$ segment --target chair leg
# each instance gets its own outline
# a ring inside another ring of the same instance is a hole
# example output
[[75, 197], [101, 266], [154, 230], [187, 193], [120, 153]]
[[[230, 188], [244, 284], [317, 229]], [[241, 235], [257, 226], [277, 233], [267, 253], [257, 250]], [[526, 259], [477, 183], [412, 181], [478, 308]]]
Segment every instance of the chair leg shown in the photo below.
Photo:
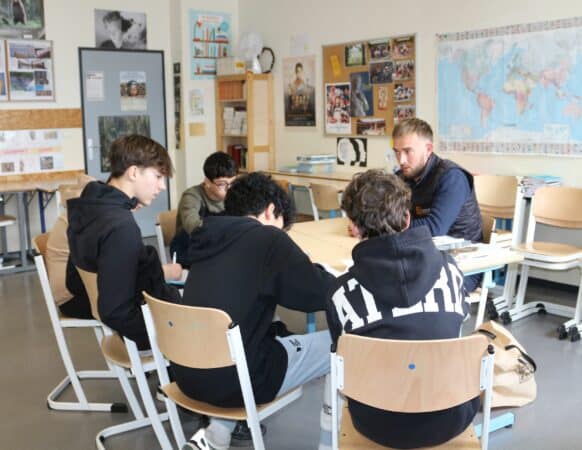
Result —
[[174, 402], [166, 398], [165, 402], [173, 434], [178, 448], [182, 448], [186, 444], [186, 440], [176, 405]]
[[129, 406], [136, 420], [144, 419], [144, 414], [135, 395], [135, 394], [129, 383], [128, 377], [125, 371], [122, 367], [114, 365], [114, 369], [116, 373], [123, 391], [128, 401]]
[[[97, 434], [95, 440], [97, 450], [106, 450], [104, 444], [105, 439], [117, 435], [130, 431], [151, 426], [152, 424], [150, 419], [145, 417], [120, 424], [108, 427], [102, 430]], [[160, 420], [164, 421], [168, 419], [167, 413], [163, 413], [159, 415]]]

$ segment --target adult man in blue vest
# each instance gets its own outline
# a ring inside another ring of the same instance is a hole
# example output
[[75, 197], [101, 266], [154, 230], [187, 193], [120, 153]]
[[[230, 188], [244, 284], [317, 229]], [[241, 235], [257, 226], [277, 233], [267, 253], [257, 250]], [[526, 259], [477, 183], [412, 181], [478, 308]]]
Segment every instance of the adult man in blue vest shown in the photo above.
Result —
[[[397, 174], [406, 181], [412, 191], [412, 220], [411, 227], [426, 225], [429, 229], [432, 236], [447, 235], [466, 239], [474, 242], [482, 240], [482, 221], [473, 186], [473, 175], [452, 161], [439, 158], [433, 151], [433, 133], [429, 124], [421, 119], [414, 118], [399, 122], [393, 129], [393, 149], [400, 168]], [[465, 287], [469, 293], [476, 288], [480, 280], [479, 276], [465, 277]]]

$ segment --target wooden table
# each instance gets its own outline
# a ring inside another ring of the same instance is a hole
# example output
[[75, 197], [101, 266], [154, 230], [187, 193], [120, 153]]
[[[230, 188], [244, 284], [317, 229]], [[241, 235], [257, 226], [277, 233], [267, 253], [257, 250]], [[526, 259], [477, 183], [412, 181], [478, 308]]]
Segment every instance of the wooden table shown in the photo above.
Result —
[[[347, 232], [348, 218], [336, 218], [295, 224], [289, 232], [289, 235], [305, 253], [309, 255], [312, 261], [324, 264], [343, 273], [352, 262], [352, 249], [360, 241], [356, 238], [350, 237]], [[488, 286], [492, 285], [492, 272], [506, 265], [521, 262], [524, 258], [519, 253], [503, 249], [497, 251], [497, 247], [489, 246], [493, 251], [485, 256], [481, 253], [474, 256], [467, 254], [457, 259], [457, 264], [465, 276], [484, 272], [484, 281], [480, 296], [476, 325], [477, 328], [483, 321], [487, 297]]]

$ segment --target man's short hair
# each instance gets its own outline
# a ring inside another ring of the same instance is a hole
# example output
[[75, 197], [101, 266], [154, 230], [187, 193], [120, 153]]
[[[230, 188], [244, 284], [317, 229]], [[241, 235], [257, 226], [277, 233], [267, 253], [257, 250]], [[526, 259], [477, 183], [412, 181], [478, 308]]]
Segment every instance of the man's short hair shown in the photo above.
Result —
[[372, 169], [354, 176], [344, 192], [342, 198], [341, 206], [351, 221], [357, 226], [362, 238], [369, 238], [382, 235], [391, 235], [404, 230], [407, 224], [407, 213], [410, 209], [411, 203], [411, 192], [407, 185], [397, 176], [380, 169]]
[[297, 72], [297, 69], [300, 68], [303, 70], [303, 64], [301, 62], [297, 62], [295, 66], [295, 72]]
[[235, 176], [237, 171], [236, 163], [231, 156], [224, 152], [218, 151], [208, 156], [203, 165], [203, 170], [205, 177], [211, 181], [223, 177], [230, 178]]
[[274, 213], [276, 217], [283, 216], [284, 230], [290, 227], [294, 218], [294, 209], [288, 195], [270, 176], [260, 172], [252, 172], [236, 179], [232, 184], [226, 195], [225, 202], [225, 211], [226, 215], [235, 216], [253, 216], [258, 217], [268, 207], [270, 203], [274, 204]]
[[118, 178], [122, 176], [128, 168], [134, 165], [143, 168], [155, 167], [162, 175], [171, 177], [173, 173], [173, 167], [167, 150], [159, 143], [147, 137], [140, 135], [127, 135], [117, 139], [112, 143], [109, 155], [111, 168], [111, 178]]
[[409, 119], [403, 120], [394, 126], [392, 137], [394, 139], [406, 136], [413, 134], [416, 134], [420, 137], [427, 139], [431, 142], [433, 141], [433, 132], [431, 126], [425, 121], [421, 119], [417, 118], [413, 118]]

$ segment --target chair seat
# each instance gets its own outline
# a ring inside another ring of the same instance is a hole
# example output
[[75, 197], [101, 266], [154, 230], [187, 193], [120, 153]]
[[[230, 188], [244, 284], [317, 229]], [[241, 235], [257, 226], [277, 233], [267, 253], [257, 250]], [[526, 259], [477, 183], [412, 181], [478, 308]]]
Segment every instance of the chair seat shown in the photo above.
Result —
[[[339, 448], [343, 450], [390, 450], [390, 447], [386, 447], [376, 443], [366, 438], [355, 429], [348, 409], [345, 406], [343, 409], [339, 440]], [[478, 450], [481, 448], [480, 443], [474, 431], [472, 423], [465, 431], [453, 439], [443, 444], [432, 447], [424, 447], [418, 450], [424, 449], [429, 450], [443, 450], [447, 449], [456, 450]]]
[[[127, 369], [131, 369], [131, 364], [128, 352], [125, 344], [122, 338], [116, 334], [105, 336], [104, 337], [101, 342], [101, 346], [102, 352], [105, 358], [112, 363]], [[153, 362], [153, 356], [142, 356], [141, 359], [143, 364], [145, 365]]]
[[532, 242], [518, 245], [514, 249], [524, 254], [524, 258], [535, 260], [549, 262], [565, 262], [578, 259], [582, 259], [582, 248], [576, 247], [571, 245], [549, 242]]
[[[162, 391], [174, 402], [184, 408], [191, 411], [210, 416], [235, 420], [246, 420], [247, 415], [244, 407], [238, 408], [227, 408], [215, 406], [208, 403], [193, 399], [182, 392], [176, 383], [174, 382], [162, 387]], [[271, 402], [257, 406], [257, 411], [260, 415], [261, 411], [284, 398], [284, 397], [293, 395], [296, 391], [302, 389], [300, 387], [276, 398]]]

